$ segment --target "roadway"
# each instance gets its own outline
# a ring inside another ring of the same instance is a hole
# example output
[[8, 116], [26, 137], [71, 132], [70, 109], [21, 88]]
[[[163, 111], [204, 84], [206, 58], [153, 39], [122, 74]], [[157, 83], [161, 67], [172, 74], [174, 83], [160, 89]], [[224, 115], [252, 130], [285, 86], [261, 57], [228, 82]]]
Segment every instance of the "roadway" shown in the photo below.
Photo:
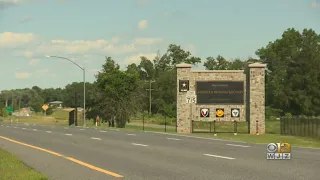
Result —
[[[0, 127], [0, 145], [17, 156], [30, 166], [54, 179], [61, 180], [105, 180], [110, 179], [151, 180], [167, 180], [171, 179], [182, 180], [267, 180], [282, 180], [286, 179], [295, 180], [317, 180], [320, 176], [320, 149], [297, 148], [293, 147], [292, 160], [266, 160], [266, 146], [262, 145], [228, 141], [222, 140], [161, 133], [121, 130], [102, 130], [91, 128], [87, 128], [52, 126], [45, 126], [21, 123], [2, 123]], [[46, 150], [35, 149], [34, 145]], [[10, 138], [9, 140], [2, 137]]]

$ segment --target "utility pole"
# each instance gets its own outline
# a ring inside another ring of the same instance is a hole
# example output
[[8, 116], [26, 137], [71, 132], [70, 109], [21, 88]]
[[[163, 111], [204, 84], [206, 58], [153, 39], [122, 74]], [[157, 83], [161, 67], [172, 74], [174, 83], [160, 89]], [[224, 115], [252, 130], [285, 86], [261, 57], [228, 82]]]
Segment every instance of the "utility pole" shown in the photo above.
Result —
[[149, 81], [149, 89], [145, 89], [149, 91], [149, 113], [151, 116], [152, 108], [152, 90], [155, 90], [153, 89], [152, 88], [152, 83], [156, 81], [150, 80]]
[[77, 105], [78, 101], [78, 94], [79, 93], [75, 92], [75, 107], [74, 111], [75, 111], [74, 126], [77, 126], [78, 114], [78, 103]]
[[11, 105], [12, 111], [14, 107], [13, 102], [14, 98], [12, 93], [11, 96]]

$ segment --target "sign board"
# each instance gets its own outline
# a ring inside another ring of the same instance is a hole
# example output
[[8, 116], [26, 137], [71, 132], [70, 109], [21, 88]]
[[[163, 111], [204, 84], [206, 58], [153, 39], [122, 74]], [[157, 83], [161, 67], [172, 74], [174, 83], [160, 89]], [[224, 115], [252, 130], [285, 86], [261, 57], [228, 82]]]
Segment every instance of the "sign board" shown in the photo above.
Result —
[[197, 103], [200, 104], [244, 104], [244, 95], [245, 97], [244, 90], [244, 82], [242, 81], [197, 81], [196, 83], [196, 87]]
[[192, 103], [196, 103], [197, 102], [196, 99], [195, 91], [188, 91], [186, 94], [186, 102], [187, 104]]
[[231, 108], [231, 117], [238, 118], [240, 117], [240, 109], [238, 108]]
[[210, 109], [208, 108], [204, 108], [200, 109], [200, 117], [210, 117]]
[[50, 107], [46, 104], [44, 104], [42, 107], [43, 110], [45, 111]]
[[219, 117], [220, 118], [224, 117], [224, 109], [222, 108], [217, 108], [216, 111], [216, 117]]
[[7, 113], [8, 112], [9, 113], [13, 113], [13, 108], [9, 106], [6, 108]]
[[186, 102], [187, 104], [192, 103], [196, 103], [196, 96], [187, 96], [186, 98]]
[[179, 92], [185, 92], [189, 91], [189, 80], [179, 80]]

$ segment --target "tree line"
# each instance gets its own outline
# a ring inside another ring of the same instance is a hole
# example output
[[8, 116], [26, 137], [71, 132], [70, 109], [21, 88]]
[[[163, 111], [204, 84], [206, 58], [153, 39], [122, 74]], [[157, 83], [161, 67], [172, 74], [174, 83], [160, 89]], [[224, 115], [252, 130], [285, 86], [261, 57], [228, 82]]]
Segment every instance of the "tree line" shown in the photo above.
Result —
[[[128, 120], [139, 113], [144, 113], [149, 111], [150, 107], [149, 97], [150, 83], [152, 88], [151, 97], [151, 113], [172, 117], [176, 117], [176, 71], [175, 66], [180, 63], [188, 63], [194, 65], [202, 65], [208, 70], [248, 70], [248, 64], [255, 62], [267, 63], [266, 78], [266, 108], [267, 117], [271, 116], [278, 116], [288, 113], [296, 115], [318, 116], [320, 113], [320, 35], [311, 29], [304, 29], [301, 32], [293, 28], [286, 29], [280, 38], [266, 44], [266, 46], [257, 49], [255, 53], [258, 58], [238, 59], [227, 59], [220, 55], [216, 57], [207, 57], [203, 63], [200, 58], [193, 55], [188, 51], [178, 45], [170, 44], [164, 54], [156, 56], [153, 60], [142, 56], [139, 64], [133, 63], [127, 66], [126, 70], [121, 70], [120, 67], [112, 57], [106, 57], [105, 61], [97, 75], [95, 82], [86, 84], [86, 109], [88, 118], [92, 118], [97, 115], [105, 119], [114, 118], [119, 126], [123, 127]], [[51, 101], [63, 101], [65, 106], [70, 107], [82, 107], [83, 93], [83, 83], [79, 82], [75, 82], [67, 85], [63, 88], [52, 88], [42, 89], [36, 86], [31, 88], [8, 90], [2, 91], [0, 97], [2, 108], [6, 103], [15, 107], [32, 107], [35, 112], [42, 112], [41, 105]], [[75, 103], [75, 96], [76, 92], [79, 100]]]

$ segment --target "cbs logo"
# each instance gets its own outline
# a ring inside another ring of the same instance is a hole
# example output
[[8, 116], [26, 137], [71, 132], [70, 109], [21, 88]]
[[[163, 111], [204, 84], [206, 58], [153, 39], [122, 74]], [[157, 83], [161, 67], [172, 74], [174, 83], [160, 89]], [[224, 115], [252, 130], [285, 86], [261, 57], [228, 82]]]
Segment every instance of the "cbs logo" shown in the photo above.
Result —
[[267, 149], [268, 153], [290, 153], [291, 151], [291, 145], [288, 143], [270, 143], [267, 145]]

